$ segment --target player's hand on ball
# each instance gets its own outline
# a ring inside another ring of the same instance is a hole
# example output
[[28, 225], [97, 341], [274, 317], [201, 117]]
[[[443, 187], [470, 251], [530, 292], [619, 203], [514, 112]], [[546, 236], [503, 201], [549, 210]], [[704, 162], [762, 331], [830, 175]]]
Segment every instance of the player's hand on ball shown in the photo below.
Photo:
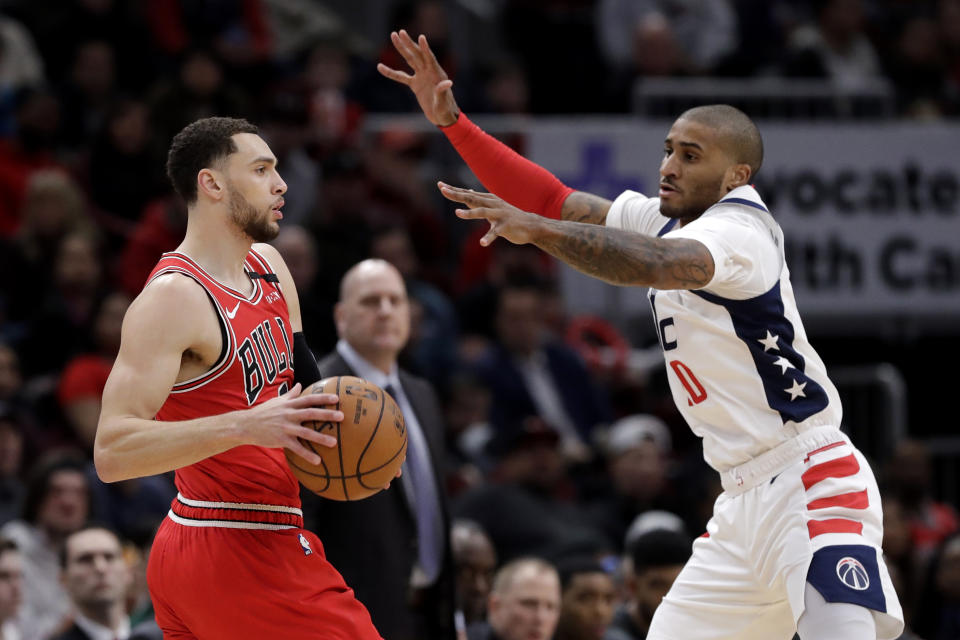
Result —
[[495, 195], [451, 186], [439, 181], [438, 186], [443, 196], [452, 201], [466, 205], [468, 209], [456, 209], [455, 214], [462, 219], [486, 219], [490, 224], [489, 230], [480, 240], [481, 246], [488, 246], [499, 236], [515, 244], [525, 244], [533, 242], [539, 228], [543, 223], [543, 218], [534, 214], [516, 208]]
[[438, 126], [448, 126], [455, 123], [459, 114], [459, 110], [452, 93], [452, 83], [432, 52], [425, 36], [420, 35], [417, 41], [413, 40], [404, 29], [390, 34], [392, 43], [413, 71], [413, 75], [389, 67], [381, 63], [377, 65], [378, 71], [386, 77], [410, 88], [415, 95], [424, 114], [431, 123]]
[[301, 387], [298, 382], [285, 394], [239, 413], [238, 427], [243, 444], [251, 444], [271, 448], [285, 448], [314, 463], [319, 463], [320, 457], [304, 446], [300, 438], [324, 447], [334, 447], [338, 441], [332, 436], [303, 426], [303, 422], [341, 422], [344, 417], [341, 411], [325, 407], [339, 403], [339, 397], [334, 394], [313, 394], [301, 395]]

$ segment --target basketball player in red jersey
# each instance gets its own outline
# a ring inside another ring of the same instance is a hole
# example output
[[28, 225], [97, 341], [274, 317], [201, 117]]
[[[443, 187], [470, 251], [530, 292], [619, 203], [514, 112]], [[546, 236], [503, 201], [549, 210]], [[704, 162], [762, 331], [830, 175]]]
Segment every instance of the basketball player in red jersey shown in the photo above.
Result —
[[148, 568], [148, 581], [157, 619], [165, 638], [235, 639], [280, 637], [298, 639], [379, 640], [368, 613], [327, 560], [317, 537], [302, 528], [298, 482], [287, 466], [283, 447], [315, 463], [320, 459], [297, 439], [319, 446], [334, 446], [334, 438], [301, 426], [302, 421], [340, 421], [343, 415], [331, 407], [338, 397], [326, 394], [299, 395], [302, 388], [320, 377], [302, 333], [298, 298], [290, 273], [276, 250], [264, 243], [276, 237], [286, 186], [277, 171], [275, 156], [250, 122], [229, 118], [207, 118], [190, 124], [173, 139], [166, 168], [174, 187], [188, 205], [188, 225], [184, 240], [174, 252], [164, 254], [124, 319], [120, 351], [106, 385], [93, 454], [98, 474], [106, 483], [175, 470], [178, 495], [155, 537]]

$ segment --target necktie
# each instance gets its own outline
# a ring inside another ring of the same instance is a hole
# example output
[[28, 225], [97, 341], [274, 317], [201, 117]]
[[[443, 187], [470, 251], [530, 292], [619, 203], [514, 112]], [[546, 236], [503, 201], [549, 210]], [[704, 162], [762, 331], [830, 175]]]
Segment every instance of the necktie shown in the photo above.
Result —
[[442, 525], [441, 510], [438, 492], [430, 460], [427, 442], [416, 416], [404, 395], [398, 393], [394, 385], [387, 385], [384, 390], [395, 399], [403, 412], [408, 438], [406, 459], [403, 465], [402, 479], [405, 492], [415, 514], [418, 540], [418, 564], [428, 582], [432, 583], [439, 574], [442, 557]]

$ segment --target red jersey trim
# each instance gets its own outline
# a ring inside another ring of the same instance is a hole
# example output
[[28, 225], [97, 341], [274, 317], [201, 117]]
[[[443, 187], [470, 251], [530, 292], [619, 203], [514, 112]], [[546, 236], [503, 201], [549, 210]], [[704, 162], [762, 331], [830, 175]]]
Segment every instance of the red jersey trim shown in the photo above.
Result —
[[212, 302], [221, 326], [221, 336], [225, 338], [226, 343], [222, 349], [220, 358], [204, 373], [196, 377], [174, 384], [170, 393], [181, 393], [198, 388], [215, 379], [227, 371], [236, 358], [235, 338], [231, 326], [224, 317], [224, 313], [216, 299], [207, 289], [202, 280], [185, 268], [175, 265], [171, 265], [157, 272], [150, 280], [151, 281], [162, 275], [170, 273], [178, 273], [189, 277], [194, 280], [203, 288]]
[[[223, 284], [216, 279], [194, 260], [185, 254], [177, 252], [169, 252], [163, 254], [162, 258], [168, 257], [177, 258], [185, 262], [196, 269], [208, 279], [213, 285], [234, 298], [254, 304], [258, 303], [263, 293], [262, 288], [258, 279], [251, 279], [254, 286], [253, 292], [248, 296], [237, 290]], [[246, 257], [243, 265], [249, 266]]]

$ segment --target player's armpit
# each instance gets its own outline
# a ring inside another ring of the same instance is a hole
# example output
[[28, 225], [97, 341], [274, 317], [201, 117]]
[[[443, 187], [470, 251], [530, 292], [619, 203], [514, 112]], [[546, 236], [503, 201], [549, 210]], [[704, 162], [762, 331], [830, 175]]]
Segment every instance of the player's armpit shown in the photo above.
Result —
[[568, 196], [562, 206], [561, 215], [563, 220], [601, 225], [605, 224], [607, 214], [612, 205], [612, 201], [586, 192], [576, 191]]
[[534, 244], [581, 272], [613, 284], [632, 286], [646, 286], [661, 289], [697, 289], [707, 285], [713, 277], [715, 267], [712, 255], [703, 243], [689, 239], [670, 239], [651, 237], [620, 229], [588, 224], [553, 221], [545, 221], [544, 232], [535, 240]]

